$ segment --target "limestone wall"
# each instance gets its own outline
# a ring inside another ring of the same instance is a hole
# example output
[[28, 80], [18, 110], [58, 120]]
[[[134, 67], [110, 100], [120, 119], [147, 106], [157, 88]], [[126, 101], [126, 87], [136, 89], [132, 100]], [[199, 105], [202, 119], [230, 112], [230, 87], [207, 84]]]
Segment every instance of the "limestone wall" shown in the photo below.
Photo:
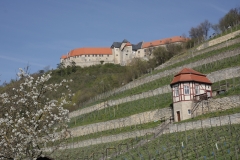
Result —
[[[169, 85], [167, 85], [157, 89], [146, 92], [128, 97], [122, 98], [117, 100], [113, 100], [100, 103], [90, 107], [85, 108], [69, 113], [69, 117], [71, 118], [84, 114], [92, 112], [96, 110], [104, 109], [104, 108], [116, 105], [123, 103], [132, 101], [149, 97], [154, 96], [161, 94], [172, 92], [172, 91]], [[214, 83], [215, 82], [236, 77], [240, 77], [240, 66], [238, 67], [234, 67], [221, 70], [208, 74], [207, 76], [210, 80], [210, 81]]]
[[[99, 132], [112, 129], [140, 124], [142, 124], [150, 122], [157, 121], [164, 117], [168, 120], [170, 116], [173, 116], [172, 109], [170, 108], [162, 108], [164, 109], [159, 109], [151, 111], [145, 112], [127, 117], [114, 120], [106, 121], [108, 122], [103, 122], [72, 128], [70, 130], [73, 136], [78, 136], [90, 134], [95, 132]], [[231, 108], [240, 107], [240, 95], [235, 95], [233, 96], [216, 99], [211, 99], [207, 102], [203, 100], [198, 109], [195, 113], [195, 116], [204, 113], [210, 112], [214, 112], [220, 109], [225, 110]]]
[[230, 115], [211, 118], [203, 120], [193, 121], [195, 122], [189, 122], [177, 124], [172, 124], [169, 126], [169, 130], [165, 130], [164, 133], [183, 132], [181, 131], [189, 130], [205, 128], [208, 128], [212, 126], [214, 127], [217, 126], [233, 124], [239, 124], [240, 122], [240, 113], [235, 113], [237, 114]]
[[109, 136], [105, 136], [98, 138], [94, 139], [90, 139], [78, 142], [73, 143], [59, 149], [73, 148], [87, 147], [85, 146], [87, 146], [99, 144], [112, 142], [117, 141], [123, 140], [131, 138], [141, 137], [146, 135], [153, 134], [155, 131], [155, 129], [151, 128], [149, 129], [140, 130], [136, 131], [130, 132], [114, 135]]
[[[176, 124], [169, 124], [167, 128], [166, 128], [160, 133], [166, 134], [176, 132], [182, 132], [186, 130], [190, 130], [201, 129], [225, 125], [239, 124], [240, 122], [240, 113], [236, 113], [236, 114], [211, 118], [203, 120], [200, 120], [192, 122], [188, 122]], [[149, 129], [140, 130], [129, 132], [123, 133], [115, 135], [107, 136], [103, 136], [98, 138], [85, 140], [83, 141], [72, 143], [64, 147], [63, 147], [59, 149], [73, 148], [77, 148], [84, 147], [97, 144], [107, 143], [112, 142], [133, 138], [139, 137], [147, 135], [152, 135], [155, 133], [159, 132], [159, 128], [151, 128]], [[162, 127], [161, 125], [160, 128]]]
[[95, 132], [99, 132], [112, 129], [116, 129], [122, 127], [130, 126], [135, 125], [142, 124], [150, 122], [157, 121], [164, 117], [169, 118], [171, 115], [172, 117], [172, 109], [170, 108], [162, 108], [164, 109], [159, 109], [145, 112], [127, 117], [114, 120], [112, 120], [105, 122], [101, 122], [73, 128], [70, 129], [71, 133], [73, 137], [78, 136], [80, 136], [90, 134]]
[[[122, 87], [119, 88], [108, 92], [106, 92], [97, 96], [90, 101], [89, 102], [101, 99], [103, 99], [112, 95], [120, 93], [126, 90], [128, 90], [152, 81], [162, 78], [162, 77], [171, 76], [179, 72], [181, 69], [186, 68], [192, 68], [206, 64], [220, 60], [226, 58], [238, 55], [240, 54], [240, 49], [236, 49], [230, 51], [224, 52], [214, 56], [199, 60], [199, 61], [188, 64], [178, 67], [160, 72], [154, 75], [149, 76], [144, 78], [135, 80]], [[239, 41], [240, 43], [240, 40]]]
[[155, 68], [156, 69], [161, 69], [169, 66], [174, 64], [185, 60], [201, 54], [206, 53], [211, 51], [216, 50], [229, 46], [239, 43], [240, 43], [240, 38], [235, 38], [237, 39], [229, 40], [225, 43], [221, 43], [211, 47], [207, 48], [206, 49], [197, 51], [198, 50], [190, 50], [189, 52], [190, 54], [184, 56], [184, 54], [181, 58], [175, 59], [175, 57], [173, 57], [174, 60], [167, 61], [167, 62]]
[[240, 35], [240, 30], [233, 32], [228, 34], [224, 36], [222, 36], [218, 38], [208, 41], [198, 47], [197, 46], [197, 50], [200, 50], [205, 48], [208, 47], [224, 42], [228, 43], [226, 41], [230, 39]]
[[193, 115], [194, 117], [199, 115], [211, 112], [222, 111], [233, 108], [238, 107], [240, 107], [240, 95], [235, 95], [233, 96], [225, 97], [217, 99], [211, 99], [200, 102], [198, 107], [196, 111], [195, 111]]

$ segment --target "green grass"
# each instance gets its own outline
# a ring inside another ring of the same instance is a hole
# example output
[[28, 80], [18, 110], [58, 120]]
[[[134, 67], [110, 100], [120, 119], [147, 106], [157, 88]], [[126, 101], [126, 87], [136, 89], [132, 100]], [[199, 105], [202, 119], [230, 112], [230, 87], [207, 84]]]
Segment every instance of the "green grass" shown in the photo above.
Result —
[[[227, 68], [232, 67], [240, 66], [240, 55], [236, 55], [238, 56], [235, 56], [227, 58], [214, 62], [206, 64], [201, 66], [195, 67], [193, 69], [200, 72], [204, 74], [206, 74], [219, 70]], [[116, 95], [109, 98], [113, 99], [122, 98], [125, 96], [129, 96], [133, 94], [140, 93], [149, 89], [159, 88], [159, 87], [170, 84], [171, 80], [171, 78], [173, 75], [171, 76], [171, 75], [167, 77], [164, 77], [161, 81], [161, 79], [153, 81], [154, 82], [147, 83], [143, 85], [141, 85], [131, 90], [128, 90], [123, 92], [118, 95], [120, 96]], [[129, 105], [129, 103], [137, 103], [139, 102], [130, 102], [126, 105]], [[141, 103], [141, 100], [138, 101], [140, 101], [139, 103]], [[137, 113], [141, 113], [139, 112], [134, 112]], [[232, 93], [230, 94], [234, 94], [236, 93]], [[147, 99], [146, 99], [147, 101], [149, 100]], [[160, 103], [159, 106], [161, 105]]]
[[[131, 149], [131, 151], [119, 156], [114, 159], [130, 159], [133, 157], [137, 159], [177, 159], [175, 160], [182, 159], [193, 159], [191, 160], [200, 159], [215, 159], [213, 158], [220, 159], [236, 159], [237, 155], [236, 154], [240, 155], [239, 153], [239, 147], [240, 142], [239, 138], [240, 124], [236, 125], [226, 126], [207, 128], [209, 129], [204, 129], [193, 130], [182, 132], [177, 132], [163, 135], [155, 140], [150, 142], [149, 143], [138, 148]], [[215, 147], [217, 142], [218, 149]], [[235, 148], [237, 145], [238, 147], [237, 151]]]
[[[121, 104], [117, 106], [111, 107], [83, 115], [73, 118], [69, 124], [69, 127], [73, 127], [81, 125], [106, 121], [125, 117], [129, 116], [133, 114], [142, 113], [140, 112], [148, 111], [159, 108], [163, 108], [169, 106], [171, 102], [171, 93], [166, 93], [168, 94], [157, 95], [157, 96], [141, 99], [134, 101]], [[195, 70], [205, 74], [216, 71], [222, 69], [231, 67], [240, 66], [240, 55], [237, 55], [237, 56], [226, 58], [219, 61], [214, 62], [204, 65], [193, 68]], [[229, 94], [233, 95], [239, 93], [239, 90], [236, 86], [231, 92], [225, 94], [231, 95]], [[142, 88], [143, 88], [147, 89], [150, 84], [144, 84]], [[135, 92], [140, 91], [141, 87], [135, 89]], [[168, 98], [166, 99], [168, 100], [161, 99], [163, 100], [157, 100], [162, 97]], [[163, 84], [168, 82], [166, 81], [162, 81], [165, 82], [160, 84]], [[158, 85], [152, 85], [156, 87]], [[165, 102], [167, 103], [162, 103]]]
[[[117, 148], [122, 144], [126, 144], [130, 142], [132, 146], [138, 143], [143, 137], [138, 137], [135, 139], [127, 139], [125, 140], [108, 143], [103, 143], [101, 144], [88, 146], [83, 148], [69, 149], [60, 150], [51, 155], [50, 156], [56, 159], [61, 160], [69, 160], [86, 159], [90, 159], [90, 158], [97, 159], [101, 158], [104, 154], [105, 157], [106, 153], [106, 149], [109, 148]], [[115, 150], [113, 149], [114, 150], [109, 149], [108, 152], [109, 154], [113, 154]], [[45, 154], [48, 155], [48, 153]], [[94, 158], [93, 157], [94, 155]]]
[[[104, 143], [97, 145], [93, 145], [81, 148], [71, 149], [67, 149], [59, 151], [50, 156], [59, 160], [64, 159], [72, 160], [81, 159], [99, 159], [105, 156], [109, 157], [108, 159], [116, 160], [149, 159], [170, 159], [174, 160], [185, 159], [193, 160], [198, 159], [216, 159], [220, 160], [229, 159], [237, 159], [240, 155], [240, 140], [239, 136], [240, 132], [240, 124], [235, 125], [228, 125], [215, 127], [196, 129], [186, 131], [182, 132], [176, 132], [162, 135], [151, 141], [147, 143], [136, 146], [142, 140], [150, 140], [152, 135], [145, 136], [128, 139], [122, 141], [118, 141], [109, 143]], [[114, 156], [115, 153], [123, 153], [116, 156]], [[125, 152], [128, 147], [128, 152]]]
[[213, 91], [222, 89], [226, 89], [227, 90], [233, 88], [233, 89], [239, 86], [240, 84], [240, 77], [236, 77], [234, 78], [228, 79], [216, 82], [217, 83], [212, 84], [212, 89]]
[[119, 134], [128, 132], [139, 131], [145, 129], [154, 128], [161, 124], [160, 120], [155, 122], [151, 122], [143, 124], [139, 124], [125, 127], [122, 127], [114, 129], [104, 131], [100, 132], [97, 132], [86, 135], [75, 137], [69, 138], [68, 141], [69, 143], [82, 141], [85, 140], [90, 139], [99, 138], [103, 136], [107, 136]]
[[[73, 142], [78, 141], [94, 138], [97, 138], [101, 136], [105, 136], [119, 134], [121, 133], [133, 131], [137, 129], [144, 129], [156, 127], [159, 123], [153, 122], [148, 123], [134, 126], [130, 126], [121, 128], [114, 129], [101, 132], [93, 133], [88, 135], [76, 137], [72, 138]], [[240, 93], [240, 78], [237, 77], [237, 78], [228, 79], [223, 81], [217, 82], [213, 84], [213, 86], [216, 90], [220, 85], [228, 84], [228, 91], [223, 94], [219, 95], [213, 98], [220, 98], [233, 95], [239, 95]], [[177, 123], [181, 123], [199, 120], [215, 117], [227, 115], [236, 113], [240, 113], [240, 107], [236, 108], [228, 109], [227, 110], [214, 112], [204, 114], [191, 119], [186, 120], [179, 122], [175, 122]]]
[[167, 107], [172, 103], [171, 93], [165, 93], [167, 94], [163, 94], [151, 97], [141, 99], [129, 102], [123, 103], [119, 105], [108, 107], [107, 108], [96, 111], [82, 115], [72, 118], [69, 124], [70, 128], [83, 125], [97, 123], [97, 122], [101, 122], [127, 117], [136, 114], [144, 112]]
[[228, 29], [224, 32], [223, 33], [218, 35], [211, 39], [209, 40], [212, 40], [218, 38], [222, 36], [224, 36], [230, 33], [240, 30], [240, 25], [239, 25], [232, 27], [232, 29]]
[[[144, 92], [151, 90], [170, 84], [171, 81], [173, 77], [173, 75], [169, 75], [169, 76], [158, 79], [131, 89], [127, 90], [124, 91], [101, 100], [90, 103], [84, 106], [83, 107], [83, 108], [88, 107], [95, 104], [112, 99], [112, 100], [121, 98]], [[192, 68], [200, 72], [205, 74], [226, 68], [240, 65], [240, 57], [238, 54], [237, 56], [231, 57], [214, 62], [204, 65]], [[167, 69], [171, 69], [177, 67], [194, 62], [195, 62], [201, 59], [205, 58], [225, 52], [229, 50], [235, 49], [240, 47], [240, 43], [234, 45], [217, 50], [205, 53], [206, 54], [199, 55], [194, 57], [167, 67], [163, 69], [154, 71], [156, 73], [152, 73], [155, 74]]]
[[195, 62], [199, 60], [207, 58], [212, 56], [217, 55], [224, 52], [235, 49], [240, 47], [240, 43], [239, 43], [226, 47], [212, 51], [204, 53], [205, 54], [201, 54], [185, 60], [174, 64], [158, 70], [154, 70], [152, 74], [156, 74], [160, 72], [164, 72], [162, 71], [172, 69], [174, 68], [185, 65], [191, 63]]

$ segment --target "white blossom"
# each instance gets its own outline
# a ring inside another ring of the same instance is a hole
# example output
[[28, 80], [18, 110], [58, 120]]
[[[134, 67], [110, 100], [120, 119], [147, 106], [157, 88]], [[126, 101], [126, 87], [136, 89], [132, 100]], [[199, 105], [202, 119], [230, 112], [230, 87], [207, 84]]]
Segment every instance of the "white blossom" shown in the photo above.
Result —
[[[64, 86], [62, 85], [68, 81], [64, 79], [60, 84], [48, 84], [46, 83], [51, 77], [50, 73], [37, 78], [34, 78], [26, 73], [23, 69], [19, 69], [19, 73], [17, 74], [23, 81], [19, 86], [11, 89], [12, 92], [0, 94], [1, 110], [4, 113], [0, 119], [0, 146], [5, 146], [0, 148], [0, 155], [8, 158], [9, 159], [22, 159], [22, 157], [27, 157], [31, 159], [35, 159], [44, 149], [44, 145], [49, 141], [55, 141], [60, 139], [66, 137], [67, 125], [65, 124], [69, 122], [68, 115], [69, 111], [63, 108], [62, 105], [67, 104], [66, 95], [70, 95], [67, 93], [60, 96], [61, 100], [59, 101], [50, 99], [44, 95], [44, 93], [53, 92], [57, 91], [59, 87]], [[57, 135], [55, 131], [60, 131]], [[69, 88], [68, 85], [64, 87]], [[68, 89], [66, 92], [70, 92]]]

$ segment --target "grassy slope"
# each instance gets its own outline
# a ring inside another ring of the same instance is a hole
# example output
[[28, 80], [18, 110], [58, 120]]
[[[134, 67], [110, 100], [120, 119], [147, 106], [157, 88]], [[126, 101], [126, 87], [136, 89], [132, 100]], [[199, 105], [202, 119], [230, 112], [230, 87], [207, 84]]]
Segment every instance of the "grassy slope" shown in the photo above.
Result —
[[[235, 154], [234, 153], [235, 145], [238, 144], [239, 146], [239, 138], [235, 140], [239, 135], [233, 133], [239, 133], [240, 127], [239, 125], [231, 125], [231, 129], [236, 132], [229, 133], [229, 126], [215, 127], [215, 128], [200, 130], [191, 130], [191, 131], [175, 133], [161, 136], [156, 141], [148, 143], [145, 145], [135, 149], [131, 151], [131, 155], [130, 153], [125, 154], [113, 159], [132, 159], [133, 157], [138, 159], [149, 158], [164, 159], [164, 158], [171, 159], [178, 159], [182, 157], [189, 159], [196, 159], [197, 157], [201, 158], [214, 159], [215, 156], [219, 159], [230, 158], [234, 158]], [[139, 137], [135, 139], [129, 139], [122, 141], [97, 145], [93, 145], [88, 147], [76, 149], [66, 150], [60, 154], [61, 158], [64, 157], [64, 153], [68, 155], [68, 159], [75, 159], [77, 155], [78, 158], [85, 157], [91, 158], [94, 154], [95, 157], [101, 157], [106, 151], [105, 149], [110, 147], [118, 149], [119, 144], [125, 144], [129, 146], [136, 144], [141, 140], [139, 139], [144, 139], [147, 137]], [[225, 68], [236, 66], [239, 66], [239, 56], [232, 58], [228, 58], [222, 61], [216, 62], [211, 64], [198, 67], [194, 68], [197, 70], [204, 73], [207, 73]], [[131, 91], [126, 92], [111, 98], [115, 99], [139, 93], [150, 90], [156, 88], [153, 86], [158, 86], [165, 83], [158, 83], [157, 81], [150, 84], [146, 84], [136, 89], [135, 88]], [[240, 83], [234, 79], [226, 80], [232, 88], [227, 92], [223, 95], [219, 95], [218, 97], [240, 94], [240, 88], [235, 85]], [[194, 120], [223, 115], [240, 112], [239, 108], [235, 108], [221, 112], [210, 113], [196, 118]], [[95, 138], [99, 136], [96, 134], [81, 137], [75, 138], [76, 142], [78, 138], [82, 140], [84, 139]], [[103, 135], [116, 134], [122, 131], [117, 132], [113, 131], [106, 131]], [[217, 88], [226, 81], [221, 81], [221, 82], [213, 84], [213, 88]], [[186, 61], [171, 66], [167, 69], [170, 69], [188, 62]], [[84, 115], [89, 118], [89, 121], [95, 120], [88, 117], [94, 117], [94, 114]], [[216, 143], [218, 143], [220, 150], [214, 149]], [[219, 53], [218, 51], [210, 53], [210, 55], [214, 55]], [[128, 127], [122, 130], [123, 132], [128, 131]], [[238, 48], [240, 44], [233, 46], [233, 48]], [[184, 143], [184, 150], [182, 147], [180, 141]], [[190, 60], [189, 62], [197, 61], [197, 58], [194, 60]], [[199, 152], [196, 154], [195, 150], [196, 148]], [[119, 104], [118, 109], [122, 107]], [[113, 150], [109, 152], [114, 153]], [[108, 116], [111, 114], [109, 111]], [[200, 59], [204, 57], [198, 57]], [[79, 157], [79, 153], [82, 155]], [[209, 67], [211, 68], [209, 72]], [[133, 104], [137, 102], [132, 102]], [[138, 104], [145, 105], [140, 103]], [[125, 114], [124, 112], [121, 114]]]

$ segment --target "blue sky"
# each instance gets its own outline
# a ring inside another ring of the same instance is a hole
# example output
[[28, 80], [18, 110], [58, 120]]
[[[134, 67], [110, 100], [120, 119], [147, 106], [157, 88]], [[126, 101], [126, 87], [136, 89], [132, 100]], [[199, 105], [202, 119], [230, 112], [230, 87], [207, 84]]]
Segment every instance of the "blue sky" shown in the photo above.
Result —
[[60, 56], [75, 48], [86, 47], [110, 47], [114, 41], [120, 41], [126, 39], [133, 43], [137, 43], [141, 41], [150, 41], [174, 36], [187, 35], [191, 27], [195, 27], [206, 19], [215, 25], [231, 8], [240, 7], [240, 0], [183, 0], [179, 1], [173, 0], [121, 0], [117, 1], [113, 0], [33, 0], [0, 0], [0, 85], [5, 81], [9, 82], [11, 79], [15, 79], [19, 68], [23, 68], [29, 65], [31, 74], [46, 67], [55, 68], [60, 60]]

